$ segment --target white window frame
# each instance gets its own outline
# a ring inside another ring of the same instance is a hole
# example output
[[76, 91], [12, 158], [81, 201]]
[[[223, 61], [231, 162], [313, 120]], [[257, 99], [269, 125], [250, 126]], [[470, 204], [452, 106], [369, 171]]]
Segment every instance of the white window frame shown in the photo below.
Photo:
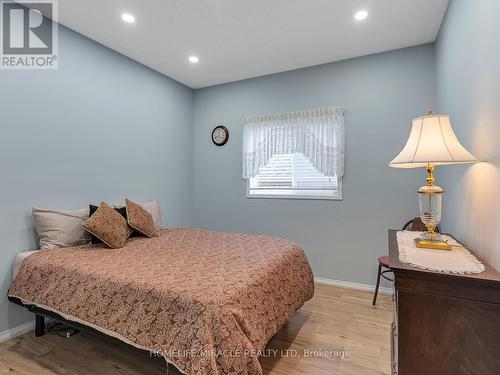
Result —
[[[308, 110], [270, 115], [251, 117], [244, 119], [242, 154], [242, 178], [246, 180], [246, 198], [253, 199], [300, 199], [323, 200], [343, 200], [343, 185], [345, 145], [344, 126], [344, 108], [338, 107], [323, 107]], [[295, 153], [302, 154], [323, 177], [314, 174], [312, 170], [304, 169], [305, 159], [298, 162], [293, 161], [293, 168], [300, 166], [301, 170], [305, 170], [305, 175], [300, 174], [296, 179], [292, 170], [292, 181], [290, 185], [290, 171], [286, 169], [286, 180], [288, 185], [281, 183], [281, 166], [272, 164], [271, 158], [275, 155], [290, 155]], [[325, 189], [333, 184], [331, 180], [325, 184], [323, 178], [328, 176], [333, 177], [337, 176], [337, 185], [335, 189]], [[301, 183], [303, 176], [306, 180], [310, 177], [314, 178], [319, 177], [318, 184], [314, 185], [313, 180], [306, 184]], [[278, 168], [275, 176], [273, 172], [274, 166]], [[252, 180], [261, 174], [262, 179]], [[277, 185], [273, 183], [276, 179]]]

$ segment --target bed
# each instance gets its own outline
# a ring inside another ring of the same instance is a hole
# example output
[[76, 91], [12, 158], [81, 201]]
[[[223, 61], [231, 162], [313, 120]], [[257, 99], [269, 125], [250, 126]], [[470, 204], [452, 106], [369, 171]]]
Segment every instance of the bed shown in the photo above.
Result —
[[186, 374], [263, 374], [258, 359], [269, 340], [313, 294], [314, 288], [312, 272], [302, 249], [293, 242], [273, 236], [215, 232], [192, 228], [162, 229], [159, 237], [150, 239], [137, 237], [129, 239], [125, 247], [116, 250], [92, 245], [40, 251], [24, 257], [9, 292], [9, 299], [35, 311], [39, 309], [122, 340], [135, 347], [154, 352]]

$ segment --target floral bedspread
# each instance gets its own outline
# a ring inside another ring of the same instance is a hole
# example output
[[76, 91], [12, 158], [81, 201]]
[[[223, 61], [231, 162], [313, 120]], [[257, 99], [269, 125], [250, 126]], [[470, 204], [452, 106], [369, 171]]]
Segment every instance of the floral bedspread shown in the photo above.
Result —
[[257, 357], [269, 340], [313, 294], [314, 288], [312, 272], [303, 250], [293, 242], [272, 236], [216, 232], [190, 228], [163, 229], [157, 238], [130, 238], [124, 248], [114, 249], [93, 245], [41, 251], [26, 258], [10, 290], [9, 295], [58, 313], [67, 319], [82, 322], [140, 348], [156, 352], [186, 374], [263, 374]]

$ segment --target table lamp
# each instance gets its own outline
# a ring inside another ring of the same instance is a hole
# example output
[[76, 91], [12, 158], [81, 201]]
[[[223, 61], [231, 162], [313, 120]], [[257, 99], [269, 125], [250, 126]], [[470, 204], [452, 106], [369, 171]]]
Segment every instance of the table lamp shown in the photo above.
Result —
[[416, 241], [416, 247], [446, 250], [451, 250], [451, 246], [436, 232], [436, 228], [441, 220], [441, 210], [443, 189], [435, 184], [434, 172], [435, 166], [468, 163], [474, 163], [479, 161], [461, 145], [452, 128], [448, 115], [434, 115], [430, 111], [429, 114], [413, 120], [410, 135], [403, 149], [388, 165], [394, 168], [414, 168], [425, 167], [427, 171], [427, 184], [418, 189], [420, 217], [427, 229]]

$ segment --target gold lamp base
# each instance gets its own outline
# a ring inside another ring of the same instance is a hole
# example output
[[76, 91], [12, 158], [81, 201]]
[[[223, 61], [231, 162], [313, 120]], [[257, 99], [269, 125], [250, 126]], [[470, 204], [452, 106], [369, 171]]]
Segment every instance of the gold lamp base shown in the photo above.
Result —
[[450, 251], [453, 247], [445, 241], [439, 240], [425, 239], [421, 239], [417, 238], [416, 240], [415, 238], [415, 243], [416, 247], [421, 248], [433, 249]]

